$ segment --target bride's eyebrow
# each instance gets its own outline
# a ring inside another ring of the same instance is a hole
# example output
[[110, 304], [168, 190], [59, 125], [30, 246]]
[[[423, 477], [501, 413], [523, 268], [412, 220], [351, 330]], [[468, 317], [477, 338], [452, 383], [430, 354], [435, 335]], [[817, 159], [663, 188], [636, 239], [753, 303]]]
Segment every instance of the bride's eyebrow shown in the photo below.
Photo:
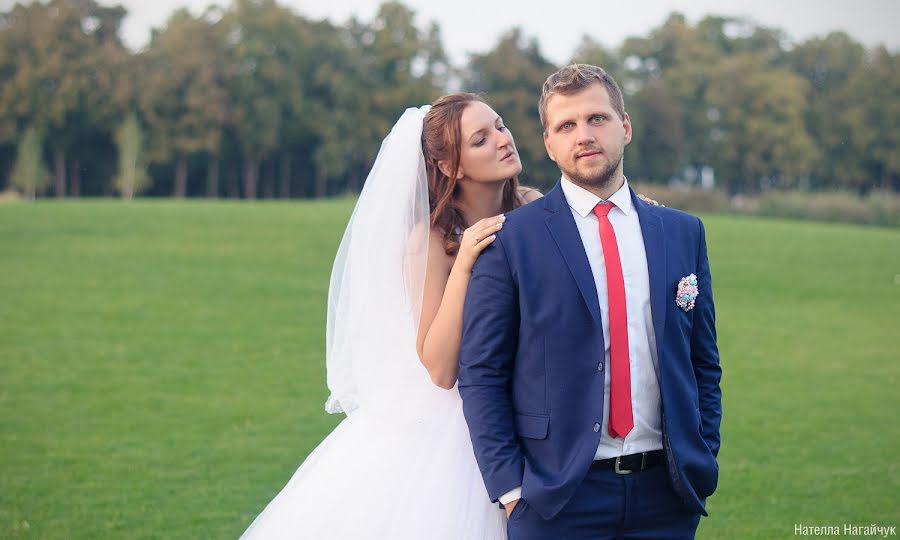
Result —
[[[475, 142], [475, 137], [483, 134], [488, 128], [482, 128], [473, 132], [468, 138], [470, 142]], [[493, 124], [495, 128], [499, 124], [503, 124], [502, 117], [498, 115], [494, 120]]]
[[476, 137], [483, 134], [485, 130], [484, 128], [481, 128], [472, 133], [468, 138], [469, 142], [474, 142], [476, 141]]

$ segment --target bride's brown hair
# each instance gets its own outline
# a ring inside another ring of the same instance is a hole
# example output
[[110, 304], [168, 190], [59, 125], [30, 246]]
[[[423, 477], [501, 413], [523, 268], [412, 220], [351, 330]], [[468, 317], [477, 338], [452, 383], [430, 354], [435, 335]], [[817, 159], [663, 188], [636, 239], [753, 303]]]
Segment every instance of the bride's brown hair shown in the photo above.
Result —
[[[460, 123], [462, 114], [466, 107], [475, 101], [486, 103], [480, 96], [470, 93], [453, 93], [441, 97], [432, 103], [431, 108], [425, 116], [422, 137], [422, 147], [425, 160], [428, 182], [431, 225], [443, 234], [445, 252], [449, 255], [455, 255], [459, 249], [460, 233], [471, 225], [466, 222], [456, 203], [459, 192], [456, 176], [459, 170], [462, 139]], [[514, 176], [504, 184], [501, 211], [505, 213], [522, 205], [518, 195], [518, 177]], [[443, 173], [438, 166], [438, 161], [449, 161], [449, 176]]]

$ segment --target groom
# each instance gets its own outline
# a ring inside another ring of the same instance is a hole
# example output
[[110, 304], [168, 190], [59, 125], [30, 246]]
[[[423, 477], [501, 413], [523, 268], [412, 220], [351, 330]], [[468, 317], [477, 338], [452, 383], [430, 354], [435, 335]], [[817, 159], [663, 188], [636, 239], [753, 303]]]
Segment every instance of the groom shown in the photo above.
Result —
[[633, 134], [619, 86], [601, 67], [575, 64], [553, 73], [545, 82], [539, 104], [546, 150], [562, 171], [561, 181], [543, 198], [509, 214], [503, 230], [477, 260], [468, 288], [458, 383], [476, 456], [490, 497], [507, 508], [509, 540], [639, 538], [659, 540], [693, 538], [707, 498], [717, 487], [721, 402], [719, 357], [716, 342], [714, 307], [704, 229], [699, 219], [681, 211], [648, 205], [635, 196], [623, 174], [623, 153]]

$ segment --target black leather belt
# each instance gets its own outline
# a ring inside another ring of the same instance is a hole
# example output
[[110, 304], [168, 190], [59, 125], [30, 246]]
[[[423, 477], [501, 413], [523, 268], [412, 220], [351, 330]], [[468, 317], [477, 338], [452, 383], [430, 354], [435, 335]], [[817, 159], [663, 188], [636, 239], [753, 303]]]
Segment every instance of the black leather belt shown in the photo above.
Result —
[[657, 450], [648, 452], [640, 453], [593, 461], [592, 468], [601, 469], [612, 469], [618, 474], [628, 474], [664, 464], [665, 462], [665, 455], [663, 450]]

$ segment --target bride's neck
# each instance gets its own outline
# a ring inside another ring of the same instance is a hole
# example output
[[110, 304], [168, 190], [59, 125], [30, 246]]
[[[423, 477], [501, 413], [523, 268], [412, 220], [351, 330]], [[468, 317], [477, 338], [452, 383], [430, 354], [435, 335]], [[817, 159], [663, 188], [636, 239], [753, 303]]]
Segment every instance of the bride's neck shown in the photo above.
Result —
[[482, 219], [498, 215], [502, 212], [503, 192], [506, 182], [494, 182], [487, 183], [467, 181], [459, 183], [460, 192], [455, 203], [465, 219], [466, 223], [470, 226]]

